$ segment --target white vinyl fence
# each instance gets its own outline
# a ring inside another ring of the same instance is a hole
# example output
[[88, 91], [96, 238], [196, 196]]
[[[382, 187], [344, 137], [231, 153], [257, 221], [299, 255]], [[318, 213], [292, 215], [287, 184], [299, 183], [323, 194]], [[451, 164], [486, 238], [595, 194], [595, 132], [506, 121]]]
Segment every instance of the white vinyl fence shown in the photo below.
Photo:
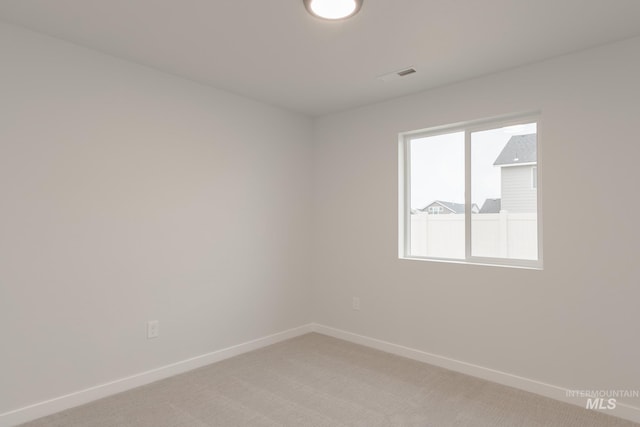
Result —
[[[472, 256], [523, 259], [537, 259], [537, 213], [508, 213], [504, 211], [497, 214], [472, 214]], [[463, 214], [430, 215], [426, 213], [411, 214], [411, 223], [410, 244], [411, 254], [417, 256], [465, 259], [465, 220]]]

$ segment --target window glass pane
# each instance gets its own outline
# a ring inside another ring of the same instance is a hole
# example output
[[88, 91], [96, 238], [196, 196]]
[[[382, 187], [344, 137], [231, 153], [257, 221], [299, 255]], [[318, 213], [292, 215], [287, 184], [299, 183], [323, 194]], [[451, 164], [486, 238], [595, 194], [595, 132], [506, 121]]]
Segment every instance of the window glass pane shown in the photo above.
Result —
[[464, 131], [436, 136], [410, 139], [410, 207], [410, 255], [418, 256], [461, 259], [465, 259], [465, 219], [464, 212], [465, 176]]
[[536, 123], [524, 124], [471, 133], [471, 190], [473, 207], [478, 206], [478, 211], [472, 210], [471, 231], [471, 256], [531, 260], [538, 260], [537, 223], [537, 141]]

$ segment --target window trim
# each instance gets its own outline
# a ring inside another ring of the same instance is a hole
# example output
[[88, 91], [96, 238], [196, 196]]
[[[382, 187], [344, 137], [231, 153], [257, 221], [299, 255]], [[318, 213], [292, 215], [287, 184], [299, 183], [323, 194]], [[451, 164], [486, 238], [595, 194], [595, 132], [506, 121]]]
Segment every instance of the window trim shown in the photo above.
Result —
[[[491, 266], [510, 267], [541, 270], [543, 266], [543, 247], [542, 188], [540, 176], [541, 154], [541, 111], [531, 112], [458, 123], [419, 130], [400, 133], [398, 139], [399, 202], [398, 206], [399, 212], [398, 255], [400, 259], [429, 261]], [[471, 256], [471, 134], [475, 132], [528, 123], [537, 122], [536, 140], [537, 162], [537, 216], [538, 260], [533, 260]], [[464, 132], [465, 136], [465, 259], [460, 259], [418, 256], [410, 254], [410, 221], [411, 209], [410, 202], [411, 198], [410, 179], [411, 174], [410, 165], [410, 140], [418, 138], [436, 136], [456, 132]]]

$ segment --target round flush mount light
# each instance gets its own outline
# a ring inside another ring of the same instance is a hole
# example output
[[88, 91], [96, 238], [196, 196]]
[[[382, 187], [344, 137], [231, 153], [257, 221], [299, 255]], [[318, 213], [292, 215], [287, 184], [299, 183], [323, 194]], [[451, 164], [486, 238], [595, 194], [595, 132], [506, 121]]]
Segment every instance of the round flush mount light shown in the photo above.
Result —
[[313, 15], [317, 17], [329, 20], [336, 20], [348, 18], [356, 14], [362, 6], [363, 0], [302, 0], [307, 10]]

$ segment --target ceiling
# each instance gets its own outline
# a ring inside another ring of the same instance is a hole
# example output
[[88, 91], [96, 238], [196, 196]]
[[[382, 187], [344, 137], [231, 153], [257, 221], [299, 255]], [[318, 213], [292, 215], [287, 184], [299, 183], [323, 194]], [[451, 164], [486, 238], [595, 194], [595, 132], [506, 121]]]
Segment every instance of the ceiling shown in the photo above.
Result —
[[[640, 0], [366, 0], [359, 14], [345, 21], [330, 22], [311, 17], [300, 0], [1, 0], [0, 19], [183, 77], [312, 116], [317, 116], [419, 91], [622, 39], [640, 35]], [[418, 72], [401, 79], [385, 82], [376, 77], [411, 66]]]

